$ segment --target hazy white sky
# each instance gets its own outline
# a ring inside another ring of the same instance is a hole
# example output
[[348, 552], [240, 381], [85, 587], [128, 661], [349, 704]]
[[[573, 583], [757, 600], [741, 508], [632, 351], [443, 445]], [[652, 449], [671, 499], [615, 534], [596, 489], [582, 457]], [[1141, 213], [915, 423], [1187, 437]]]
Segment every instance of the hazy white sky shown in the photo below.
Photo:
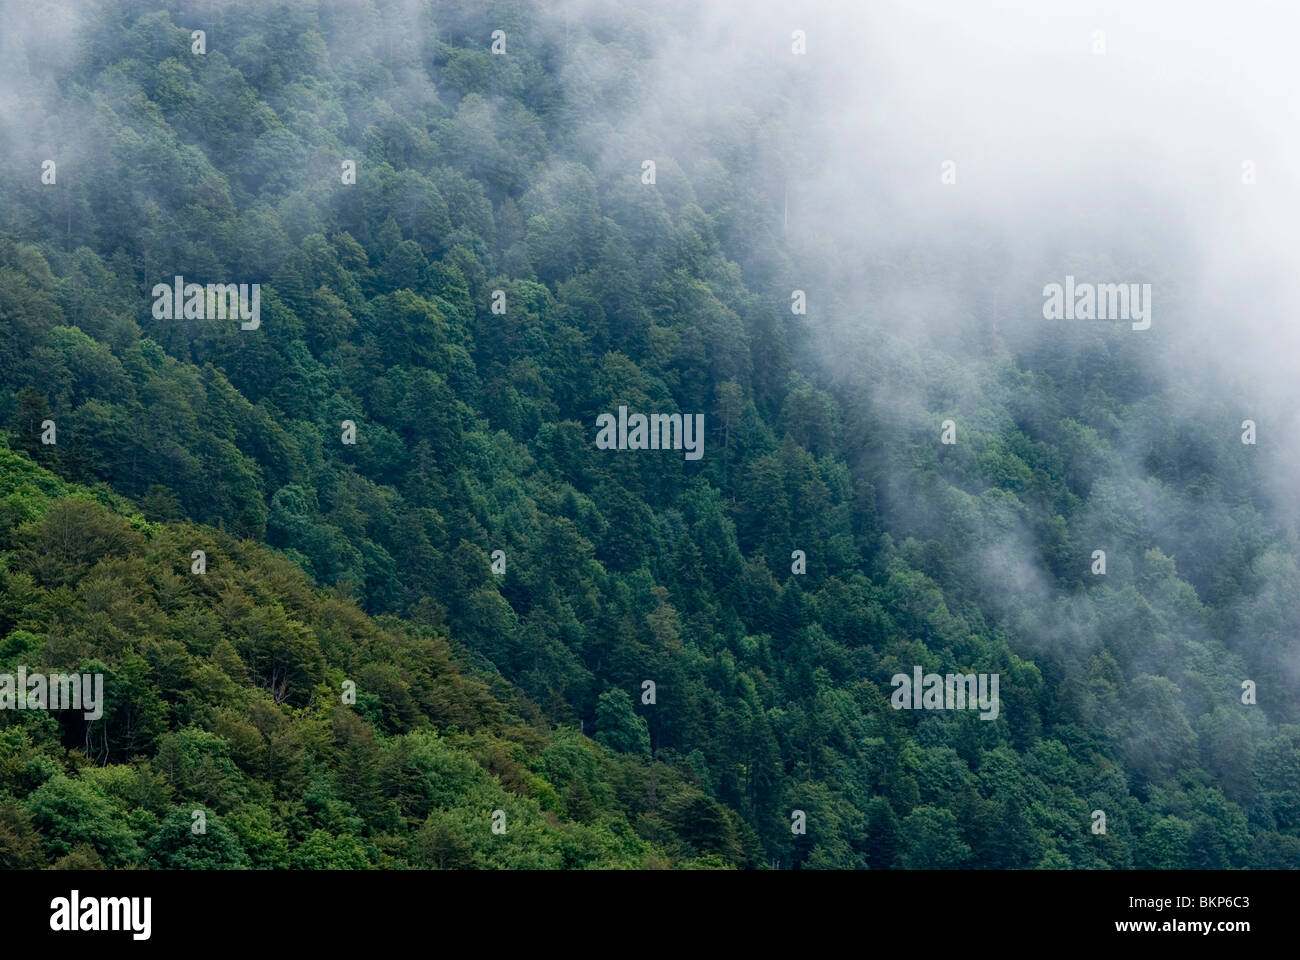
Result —
[[[1290, 398], [1300, 339], [1288, 286], [1300, 271], [1294, 232], [1300, 204], [1300, 60], [1293, 41], [1300, 29], [1300, 5], [1283, 2], [1082, 2], [1078, 0], [929, 0], [760, 4], [761, 15], [738, 13], [754, 5], [705, 0], [712, 14], [733, 25], [741, 15], [760, 32], [801, 28], [808, 32], [807, 74], [824, 97], [801, 121], [809, 133], [808, 154], [818, 166], [803, 214], [874, 261], [898, 245], [955, 245], [957, 256], [978, 246], [1004, 251], [986, 281], [1031, 313], [1043, 284], [1060, 280], [1078, 264], [1097, 263], [1113, 275], [1085, 277], [1102, 283], [1156, 279], [1154, 327], [1146, 333], [1258, 387]], [[944, 160], [956, 163], [956, 185], [939, 183]], [[1255, 184], [1243, 184], [1243, 163], [1254, 163]], [[1104, 39], [1104, 55], [1093, 52], [1098, 30]]]

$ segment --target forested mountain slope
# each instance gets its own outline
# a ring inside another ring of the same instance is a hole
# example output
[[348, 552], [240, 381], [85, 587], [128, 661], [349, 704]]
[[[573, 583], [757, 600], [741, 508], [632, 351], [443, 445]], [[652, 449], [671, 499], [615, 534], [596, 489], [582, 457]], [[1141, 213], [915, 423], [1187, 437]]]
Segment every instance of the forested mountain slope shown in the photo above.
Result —
[[[117, 496], [70, 487], [18, 454], [1, 447], [4, 527], [0, 549], [0, 613], [4, 630], [0, 670], [104, 675], [99, 711], [8, 713], [0, 735], [0, 867], [306, 868], [427, 867], [449, 868], [604, 868], [722, 864], [721, 858], [697, 847], [697, 818], [713, 817], [715, 829], [729, 837], [740, 825], [669, 766], [612, 755], [569, 728], [549, 733], [537, 710], [503, 682], [462, 669], [448, 642], [431, 629], [392, 619], [372, 621], [349, 598], [313, 587], [300, 569], [263, 546], [204, 527], [144, 520]], [[204, 573], [194, 573], [194, 545], [204, 550]], [[506, 829], [491, 831], [494, 815]], [[197, 811], [205, 829], [194, 833]]]
[[[14, 452], [5, 453], [3, 668], [106, 666], [113, 710], [87, 732], [75, 721], [0, 710], [0, 858], [19, 866], [70, 857], [113, 865], [383, 866], [1176, 867], [1300, 866], [1300, 731], [1292, 684], [1296, 546], [1273, 520], [1258, 480], [1209, 432], [1191, 436], [1168, 411], [1176, 386], [1147, 375], [1100, 333], [1055, 353], [903, 342], [842, 292], [832, 312], [852, 316], [857, 336], [833, 344], [857, 365], [831, 374], [819, 332], [791, 309], [791, 293], [819, 272], [783, 241], [781, 192], [758, 160], [783, 139], [781, 110], [682, 132], [672, 150], [608, 119], [646, 109], [639, 80], [675, 18], [611, 6], [569, 23], [530, 3], [180, 5], [168, 14], [134, 2], [87, 8], [70, 40], [6, 37], [0, 271], [0, 409]], [[1000, 675], [1000, 715], [892, 710], [890, 677], [924, 670]], [[704, 454], [599, 449], [596, 418], [619, 411], [704, 414]], [[260, 324], [156, 316], [154, 288], [179, 276], [196, 283], [261, 283]], [[167, 832], [188, 825], [191, 802], [214, 813], [202, 853]], [[875, 384], [910, 380], [909, 413], [887, 408]], [[1127, 474], [1134, 434], [1151, 444], [1140, 478]], [[1143, 513], [1152, 502], [1190, 522], [1155, 528]], [[196, 548], [214, 558], [205, 580], [186, 572]], [[958, 417], [959, 443], [940, 444], [940, 421]], [[1098, 542], [1109, 552], [1105, 578], [1088, 572]], [[495, 808], [507, 811], [506, 844], [489, 830]], [[1245, 678], [1274, 694], [1242, 704]], [[355, 707], [338, 702], [344, 679], [357, 683]], [[57, 182], [39, 179], [45, 157], [57, 157]], [[206, 30], [206, 52], [192, 53], [194, 24]]]

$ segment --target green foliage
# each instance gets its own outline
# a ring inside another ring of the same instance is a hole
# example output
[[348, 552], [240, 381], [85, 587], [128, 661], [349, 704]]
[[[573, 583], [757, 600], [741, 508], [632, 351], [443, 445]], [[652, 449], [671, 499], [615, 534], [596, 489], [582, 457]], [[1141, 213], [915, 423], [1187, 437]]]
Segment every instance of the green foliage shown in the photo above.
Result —
[[648, 728], [645, 721], [636, 715], [630, 696], [622, 690], [610, 690], [602, 694], [597, 702], [596, 717], [597, 730], [596, 740], [615, 751], [648, 755], [650, 751]]
[[220, 819], [209, 817], [203, 821], [203, 832], [195, 834], [192, 829], [197, 822], [192, 819], [192, 812], [174, 807], [163, 819], [156, 834], [143, 845], [152, 866], [162, 869], [237, 869], [249, 867], [249, 860], [236, 837]]
[[[389, 618], [380, 626], [349, 601], [316, 589], [302, 571], [264, 547], [209, 529], [123, 517], [130, 504], [111, 497], [105, 503], [58, 485], [40, 468], [0, 446], [4, 485], [27, 491], [32, 519], [9, 533], [10, 541], [44, 544], [43, 553], [11, 546], [0, 558], [11, 579], [2, 596], [11, 604], [15, 575], [27, 577], [21, 617], [5, 639], [0, 667], [104, 674], [106, 706], [102, 718], [87, 721], [78, 714], [0, 711], [0, 863], [13, 867], [149, 867], [167, 869], [359, 869], [407, 865], [497, 868], [632, 867], [673, 856], [636, 835], [645, 812], [600, 785], [617, 780], [635, 798], [647, 780], [663, 783], [671, 796], [704, 799], [700, 792], [646, 759], [632, 770], [589, 740], [570, 734], [588, 784], [580, 814], [565, 812], [558, 788], [546, 779], [549, 736], [527, 701], [460, 664], [447, 641], [433, 630]], [[56, 611], [68, 634], [59, 644], [40, 643], [34, 629]], [[201, 577], [189, 572], [189, 547], [198, 541], [206, 546], [211, 568]], [[354, 676], [359, 691], [355, 709], [341, 704], [342, 679]], [[645, 740], [629, 701], [614, 717]], [[502, 839], [492, 833], [490, 813], [505, 809], [509, 828]], [[90, 589], [106, 568], [113, 573], [113, 590]], [[202, 811], [206, 829], [194, 833], [194, 811]]]
[[[48, 143], [95, 132], [98, 160], [48, 191], [0, 136], [0, 425], [0, 667], [103, 673], [104, 717], [0, 710], [0, 866], [310, 869], [562, 867], [1043, 868], [1300, 866], [1300, 710], [1294, 697], [1241, 704], [1241, 678], [1290, 677], [1300, 563], [1261, 478], [1170, 412], [1178, 394], [1096, 339], [1020, 356], [908, 340], [834, 290], [835, 250], [801, 263], [766, 192], [756, 141], [797, 142], [777, 111], [681, 129], [651, 191], [610, 157], [640, 155], [600, 118], [638, 114], [650, 43], [632, 14], [556, 44], [523, 42], [545, 14], [535, 3], [439, 4], [388, 50], [366, 24], [410, 9], [379, 0], [328, 7], [282, 2], [214, 20], [222, 50], [191, 58], [183, 16], [97, 8], [76, 57], [25, 63]], [[619, 407], [706, 415], [705, 457], [611, 455], [594, 447], [594, 417]], [[912, 669], [1000, 675], [1000, 720], [890, 709], [888, 682]], [[180, 272], [195, 282], [261, 282], [263, 326], [152, 317], [148, 291]], [[830, 344], [852, 377], [834, 375], [783, 297], [818, 282], [826, 308], [862, 327]], [[933, 426], [960, 409], [963, 444], [940, 447]], [[486, 54], [482, 38], [507, 23], [511, 56]], [[336, 157], [356, 158], [358, 183], [340, 186]], [[1109, 552], [1106, 577], [1088, 571], [1097, 544]], [[791, 810], [808, 811], [808, 834], [790, 834]], [[1091, 810], [1106, 811], [1108, 833], [1088, 833]], [[207, 834], [188, 831], [194, 809], [207, 811]], [[58, 422], [59, 443], [40, 443], [45, 419]], [[1125, 460], [1134, 444], [1151, 448], [1138, 470]], [[207, 574], [189, 572], [194, 549], [206, 551]], [[357, 424], [358, 443], [340, 443], [342, 421]], [[656, 682], [656, 703], [638, 702], [644, 680]]]

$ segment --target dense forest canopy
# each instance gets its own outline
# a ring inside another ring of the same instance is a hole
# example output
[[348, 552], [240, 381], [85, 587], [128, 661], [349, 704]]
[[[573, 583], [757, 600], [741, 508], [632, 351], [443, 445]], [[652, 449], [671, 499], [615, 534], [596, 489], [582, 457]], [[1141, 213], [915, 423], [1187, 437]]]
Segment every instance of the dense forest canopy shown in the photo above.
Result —
[[[756, 83], [739, 103], [711, 84], [659, 83], [683, 43], [724, 43], [693, 3], [554, 5], [506, 0], [148, 4], [131, 0], [9, 12], [0, 45], [0, 424], [0, 669], [104, 674], [104, 716], [0, 709], [0, 866], [297, 867], [1300, 868], [1300, 671], [1295, 654], [1300, 550], [1264, 453], [1239, 442], [1239, 404], [1178, 377], [1126, 324], [1029, 333], [998, 286], [937, 327], [908, 314], [951, 309], [954, 288], [999, 269], [997, 248], [906, 242], [866, 260], [818, 223], [807, 172], [826, 162], [800, 124], [825, 95], [781, 28], [753, 58]], [[703, 456], [599, 447], [596, 421], [619, 410], [704, 417]], [[999, 712], [893, 709], [891, 678], [914, 671], [998, 676]], [[260, 325], [155, 311], [155, 287], [174, 279], [260, 285]], [[901, 308], [891, 290], [933, 290], [933, 300]], [[1143, 264], [1157, 288], [1175, 265]]]

